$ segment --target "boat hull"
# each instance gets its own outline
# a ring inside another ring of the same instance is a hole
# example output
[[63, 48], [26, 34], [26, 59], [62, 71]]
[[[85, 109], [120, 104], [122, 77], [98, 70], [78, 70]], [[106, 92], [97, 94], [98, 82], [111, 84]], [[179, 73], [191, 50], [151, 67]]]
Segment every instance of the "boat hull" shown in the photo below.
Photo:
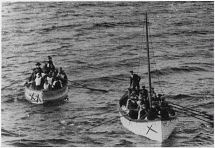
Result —
[[167, 139], [170, 135], [174, 129], [177, 123], [178, 123], [178, 119], [177, 118], [173, 118], [169, 120], [162, 120], [164, 121], [157, 119], [159, 120], [147, 121], [141, 121], [143, 122], [133, 121], [126, 118], [120, 113], [120, 119], [123, 126], [132, 132], [138, 135], [140, 135], [148, 138], [152, 140], [155, 140], [161, 142]]
[[65, 98], [66, 96], [67, 98], [68, 92], [68, 87], [67, 85], [62, 88], [61, 89], [48, 91], [49, 90], [36, 90], [29, 88], [26, 86], [25, 87], [25, 98], [30, 102], [34, 104], [43, 104], [47, 102], [60, 100]]

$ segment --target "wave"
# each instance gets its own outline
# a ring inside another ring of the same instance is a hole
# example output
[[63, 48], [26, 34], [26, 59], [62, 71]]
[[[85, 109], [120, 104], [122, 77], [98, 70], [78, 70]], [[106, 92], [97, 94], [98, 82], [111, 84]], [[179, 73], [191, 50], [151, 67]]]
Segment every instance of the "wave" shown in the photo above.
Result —
[[178, 99], [187, 98], [191, 97], [191, 96], [183, 94], [179, 94], [175, 96], [173, 96], [174, 99]]
[[21, 147], [44, 147], [52, 145], [56, 145], [56, 143], [59, 144], [63, 145], [71, 143], [70, 142], [70, 141], [63, 139], [53, 139], [37, 140], [33, 140], [22, 139], [18, 140], [10, 141], [11, 144], [10, 145]]
[[1, 129], [1, 134], [2, 136], [15, 137], [21, 137], [26, 135], [24, 135], [15, 133], [4, 129]]
[[142, 22], [127, 21], [123, 21], [125, 22], [107, 22], [97, 23], [93, 24], [93, 27], [91, 29], [97, 28], [95, 29], [102, 28], [107, 28], [122, 27], [135, 27], [143, 25], [141, 24]]
[[167, 67], [160, 70], [155, 70], [151, 71], [151, 74], [154, 75], [158, 76], [159, 75], [164, 75], [177, 73], [188, 72], [203, 71], [207, 71], [206, 69], [198, 67], [180, 66], [182, 67]]
[[133, 147], [134, 145], [134, 143], [130, 141], [124, 140], [126, 139], [121, 139], [119, 144], [115, 144], [114, 147], [121, 147], [126, 145], [126, 147]]

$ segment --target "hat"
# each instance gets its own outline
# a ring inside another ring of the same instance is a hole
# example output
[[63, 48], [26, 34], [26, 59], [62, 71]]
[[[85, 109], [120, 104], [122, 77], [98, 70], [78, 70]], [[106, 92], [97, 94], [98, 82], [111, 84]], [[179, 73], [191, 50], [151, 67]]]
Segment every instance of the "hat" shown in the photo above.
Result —
[[52, 59], [49, 55], [48, 58], [48, 59]]
[[130, 71], [130, 73], [133, 73], [133, 71]]
[[35, 65], [41, 65], [38, 61]]
[[142, 88], [145, 88], [145, 86], [142, 86]]

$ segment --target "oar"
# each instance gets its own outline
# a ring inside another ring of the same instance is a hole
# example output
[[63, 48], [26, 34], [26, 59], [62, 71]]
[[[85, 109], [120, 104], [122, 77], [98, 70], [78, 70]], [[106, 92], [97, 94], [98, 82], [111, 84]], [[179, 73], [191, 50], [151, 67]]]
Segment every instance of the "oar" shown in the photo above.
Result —
[[90, 116], [95, 115], [103, 115], [108, 113], [109, 114], [111, 112], [111, 113], [115, 113], [119, 111], [108, 111], [107, 112], [99, 113], [86, 115], [81, 116], [79, 115], [75, 116], [69, 119], [77, 118], [81, 118]]
[[200, 111], [191, 109], [186, 107], [181, 106], [176, 104], [171, 103], [168, 105], [171, 105], [173, 107], [186, 110], [187, 111], [198, 115], [209, 119], [212, 120], [213, 120], [213, 116]]
[[108, 90], [100, 89], [87, 87], [87, 86], [73, 81], [69, 80], [67, 80], [75, 84], [82, 86], [82, 88], [84, 88], [88, 89], [92, 91], [100, 91], [106, 93], [108, 92]]
[[[198, 117], [194, 116], [191, 117], [193, 117], [208, 123], [212, 125], [213, 125], [213, 122], [212, 121], [208, 121]], [[187, 113], [187, 112], [179, 110], [177, 110], [177, 111], [185, 114], [189, 116], [191, 115]]]
[[[182, 109], [188, 112], [190, 112], [196, 114], [200, 116], [204, 116], [204, 117], [212, 119], [210, 118], [212, 117], [205, 117], [210, 115], [206, 115], [201, 112], [197, 111], [194, 111], [190, 109], [185, 107], [181, 107], [176, 105], [170, 104], [170, 106], [171, 106], [178, 109]], [[200, 113], [200, 114], [199, 115], [199, 113]]]
[[185, 111], [195, 115], [198, 116], [200, 116], [207, 119], [212, 120], [214, 119], [211, 117], [206, 116], [192, 111], [186, 109], [180, 108], [178, 108], [174, 106], [175, 108], [179, 110], [183, 110], [185, 113]]
[[111, 121], [113, 121], [119, 118], [118, 116], [116, 117], [115, 117], [112, 119], [106, 121], [93, 127], [86, 129], [84, 130], [87, 131], [88, 131], [92, 129], [100, 126]]
[[170, 105], [176, 105], [174, 106], [179, 107], [192, 111], [197, 112], [203, 114], [207, 116], [213, 117], [213, 116], [205, 113], [201, 111], [196, 110], [186, 107], [175, 104], [171, 103]]

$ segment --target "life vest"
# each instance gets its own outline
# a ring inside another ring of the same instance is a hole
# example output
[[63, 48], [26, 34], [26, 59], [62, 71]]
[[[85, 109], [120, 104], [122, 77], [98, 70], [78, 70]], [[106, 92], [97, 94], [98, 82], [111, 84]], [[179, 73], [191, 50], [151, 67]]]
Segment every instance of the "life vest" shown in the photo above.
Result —
[[42, 77], [36, 77], [35, 81], [36, 85], [36, 86], [40, 86], [41, 84]]
[[48, 82], [47, 84], [45, 83], [44, 82], [44, 86], [43, 86], [45, 90], [48, 90], [50, 85]]
[[49, 75], [47, 78], [48, 84], [52, 85], [52, 83], [53, 77], [49, 77]]

